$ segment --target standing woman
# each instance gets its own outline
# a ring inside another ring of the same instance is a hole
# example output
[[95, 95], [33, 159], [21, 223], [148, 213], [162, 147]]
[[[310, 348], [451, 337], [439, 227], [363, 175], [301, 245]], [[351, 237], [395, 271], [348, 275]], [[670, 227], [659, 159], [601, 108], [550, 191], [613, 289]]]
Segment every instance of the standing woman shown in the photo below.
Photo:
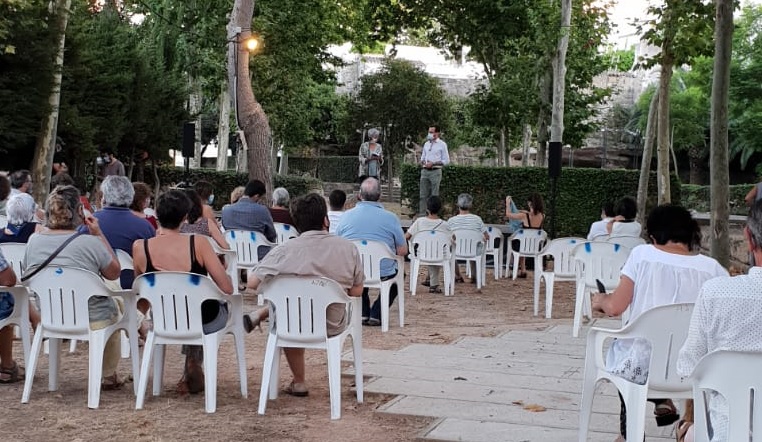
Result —
[[369, 141], [362, 143], [359, 150], [359, 159], [361, 167], [361, 175], [371, 176], [380, 179], [380, 170], [383, 163], [383, 154], [381, 144], [377, 142], [379, 135], [379, 131], [375, 128], [371, 128], [368, 132]]

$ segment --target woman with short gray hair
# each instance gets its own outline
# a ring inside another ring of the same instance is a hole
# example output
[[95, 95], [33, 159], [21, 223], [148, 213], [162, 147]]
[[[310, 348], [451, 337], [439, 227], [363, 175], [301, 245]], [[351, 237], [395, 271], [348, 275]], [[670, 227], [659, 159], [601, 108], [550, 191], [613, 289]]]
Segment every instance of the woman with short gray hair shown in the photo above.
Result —
[[368, 141], [361, 144], [359, 151], [360, 171], [360, 175], [371, 176], [376, 178], [380, 178], [380, 170], [383, 163], [383, 156], [382, 145], [377, 141], [380, 134], [379, 130], [375, 128], [368, 129]]
[[294, 224], [293, 220], [290, 214], [289, 207], [290, 195], [287, 189], [279, 187], [274, 190], [272, 196], [272, 205], [269, 209], [271, 215], [274, 223], [279, 223], [288, 224], [293, 226]]
[[20, 193], [13, 196], [8, 200], [6, 208], [7, 208], [8, 224], [0, 233], [0, 243], [12, 242], [17, 243], [26, 243], [31, 235], [36, 232], [41, 230], [42, 226], [34, 221], [34, 217], [36, 209], [36, 205], [33, 199], [29, 194], [24, 193]]
[[101, 184], [102, 197], [104, 206], [119, 207], [129, 208], [133, 201], [135, 191], [132, 184], [128, 178], [124, 176], [111, 175], [106, 177]]

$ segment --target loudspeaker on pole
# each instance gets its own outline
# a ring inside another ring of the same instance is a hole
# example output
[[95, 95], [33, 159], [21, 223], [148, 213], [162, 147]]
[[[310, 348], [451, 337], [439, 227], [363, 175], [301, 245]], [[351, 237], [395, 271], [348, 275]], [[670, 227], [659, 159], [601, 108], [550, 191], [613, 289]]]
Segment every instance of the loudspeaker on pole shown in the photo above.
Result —
[[548, 172], [550, 178], [558, 178], [561, 173], [562, 151], [562, 142], [549, 142], [548, 161]]
[[191, 122], [187, 123], [184, 123], [183, 129], [182, 146], [182, 156], [185, 158], [190, 158], [194, 157], [195, 151], [195, 123]]

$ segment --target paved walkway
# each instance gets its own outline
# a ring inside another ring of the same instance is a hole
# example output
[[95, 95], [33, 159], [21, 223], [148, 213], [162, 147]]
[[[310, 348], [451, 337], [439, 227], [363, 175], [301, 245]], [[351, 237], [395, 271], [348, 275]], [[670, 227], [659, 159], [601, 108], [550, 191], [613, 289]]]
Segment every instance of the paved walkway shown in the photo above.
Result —
[[[397, 351], [364, 349], [364, 371], [371, 378], [364, 387], [367, 392], [393, 394], [398, 396], [380, 408], [380, 412], [398, 414], [436, 417], [437, 421], [421, 434], [424, 439], [447, 441], [513, 441], [552, 442], [577, 440], [578, 415], [584, 360], [585, 338], [571, 338], [571, 321], [559, 319], [543, 331], [513, 330], [495, 338], [465, 337], [449, 345], [414, 344]], [[612, 442], [618, 432], [619, 403], [613, 385], [600, 384], [594, 403], [590, 440]], [[648, 441], [673, 441], [672, 427], [657, 428], [652, 418], [648, 420], [646, 432]], [[620, 321], [598, 320], [596, 325], [617, 329]]]

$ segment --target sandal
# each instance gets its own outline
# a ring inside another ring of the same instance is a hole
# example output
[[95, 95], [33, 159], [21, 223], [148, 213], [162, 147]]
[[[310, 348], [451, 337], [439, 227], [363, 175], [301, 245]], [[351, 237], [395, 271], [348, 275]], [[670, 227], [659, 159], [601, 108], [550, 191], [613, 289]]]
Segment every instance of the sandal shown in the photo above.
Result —
[[310, 394], [305, 384], [301, 383], [297, 383], [291, 382], [288, 386], [283, 389], [283, 393], [297, 397], [306, 397]]
[[254, 329], [259, 328], [261, 334], [263, 331], [261, 325], [261, 317], [257, 313], [253, 313], [253, 320], [251, 315], [246, 313], [243, 317], [243, 325], [244, 329], [247, 333], [251, 333]]
[[441, 294], [442, 292], [442, 291], [437, 284], [436, 286], [430, 286], [429, 291], [429, 293], [437, 293]]
[[125, 382], [120, 381], [116, 373], [110, 376], [103, 377], [101, 384], [101, 391], [112, 391], [121, 389]]
[[0, 368], [0, 384], [8, 384], [15, 383], [21, 381], [25, 379], [25, 374], [22, 367], [20, 367], [14, 360], [13, 366], [9, 368]]
[[654, 409], [654, 413], [657, 425], [657, 426], [661, 427], [670, 425], [679, 420], [680, 416], [677, 412], [676, 408], [671, 400], [666, 400], [666, 401], [656, 404]]
[[689, 421], [681, 420], [678, 424], [676, 428], [676, 438], [677, 442], [684, 442], [689, 429], [693, 426], [694, 423]]

